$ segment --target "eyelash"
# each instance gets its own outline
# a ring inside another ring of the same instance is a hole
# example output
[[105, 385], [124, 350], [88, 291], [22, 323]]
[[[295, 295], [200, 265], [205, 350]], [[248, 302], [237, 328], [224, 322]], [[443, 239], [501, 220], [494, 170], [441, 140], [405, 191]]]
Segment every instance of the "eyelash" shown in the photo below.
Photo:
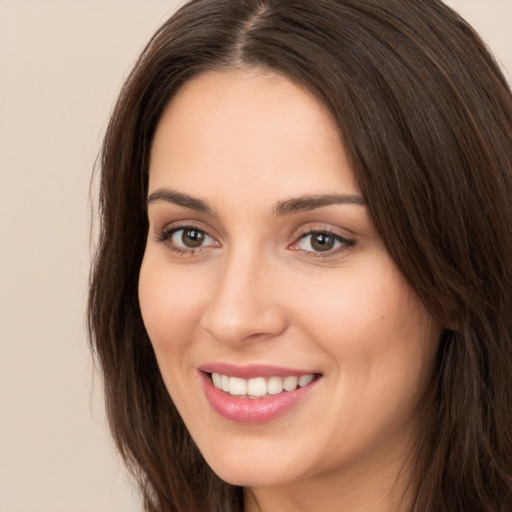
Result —
[[290, 247], [297, 245], [308, 237], [315, 235], [325, 235], [332, 238], [336, 244], [336, 242], [341, 245], [337, 248], [331, 249], [324, 251], [320, 251], [306, 250], [298, 248], [293, 250], [301, 251], [301, 252], [308, 257], [317, 258], [326, 258], [331, 257], [340, 252], [343, 252], [352, 248], [356, 245], [356, 241], [342, 236], [334, 231], [327, 229], [319, 229], [303, 228], [297, 239]]
[[[328, 229], [303, 229], [295, 241], [288, 247], [292, 250], [299, 251], [308, 257], [317, 258], [326, 258], [334, 255], [340, 252], [353, 248], [356, 244], [355, 240], [346, 238]], [[170, 240], [177, 233], [181, 231], [195, 231], [215, 241], [205, 230], [193, 225], [183, 225], [185, 226], [174, 227], [166, 229], [160, 234], [154, 237], [157, 242], [166, 244], [171, 251], [178, 255], [191, 255], [198, 254], [213, 245], [200, 246], [196, 248], [187, 248], [178, 246]], [[293, 246], [298, 246], [300, 242], [313, 235], [325, 235], [334, 239], [334, 242], [341, 244], [341, 247], [324, 251], [305, 250]]]
[[160, 243], [164, 243], [171, 251], [178, 255], [192, 255], [197, 254], [211, 246], [202, 246], [195, 248], [187, 248], [178, 246], [174, 243], [172, 243], [172, 236], [181, 231], [195, 231], [204, 235], [205, 236], [214, 240], [205, 230], [194, 225], [185, 225], [183, 226], [175, 227], [164, 229], [162, 233], [156, 236], [155, 240]]

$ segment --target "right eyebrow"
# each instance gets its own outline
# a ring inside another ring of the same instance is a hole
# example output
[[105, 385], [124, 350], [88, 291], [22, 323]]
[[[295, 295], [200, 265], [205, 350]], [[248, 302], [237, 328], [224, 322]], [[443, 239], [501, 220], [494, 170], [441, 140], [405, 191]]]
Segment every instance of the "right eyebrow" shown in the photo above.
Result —
[[316, 195], [307, 195], [296, 197], [277, 202], [273, 209], [274, 215], [281, 216], [320, 208], [331, 205], [344, 204], [365, 206], [365, 202], [363, 197], [355, 194], [344, 194], [340, 195], [336, 194], [320, 194]]
[[160, 188], [153, 192], [148, 196], [147, 203], [148, 207], [152, 203], [158, 201], [164, 201], [168, 202], [203, 213], [213, 214], [213, 210], [209, 207], [207, 203], [199, 199], [183, 193], [167, 188]]

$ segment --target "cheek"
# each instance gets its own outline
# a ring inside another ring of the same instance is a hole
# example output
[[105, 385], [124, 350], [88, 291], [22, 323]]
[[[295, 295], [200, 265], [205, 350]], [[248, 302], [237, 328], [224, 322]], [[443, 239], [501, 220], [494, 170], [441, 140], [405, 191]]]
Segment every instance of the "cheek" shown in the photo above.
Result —
[[[367, 267], [365, 273], [347, 272], [343, 278], [323, 281], [313, 294], [307, 294], [305, 289], [294, 295], [297, 301], [297, 318], [301, 318], [303, 329], [307, 330], [309, 339], [314, 340], [330, 357], [333, 365], [340, 374], [340, 382], [345, 389], [351, 389], [360, 394], [364, 389], [376, 397], [387, 391], [390, 395], [407, 390], [423, 388], [429, 377], [441, 332], [441, 326], [432, 318], [419, 298], [394, 266], [384, 260], [381, 264]], [[347, 381], [352, 382], [348, 388]]]
[[194, 279], [188, 279], [185, 272], [172, 272], [167, 266], [159, 264], [149, 255], [144, 258], [141, 268], [139, 279], [139, 302], [144, 323], [158, 359], [161, 354], [179, 352], [190, 340], [197, 327], [206, 303], [206, 296], [205, 289], [200, 280]]
[[315, 339], [326, 347], [330, 346], [335, 355], [338, 351], [354, 351], [360, 354], [376, 339], [375, 335], [384, 329], [388, 330], [393, 319], [390, 314], [392, 297], [384, 284], [353, 269], [338, 276], [332, 274], [325, 279], [309, 283], [305, 283], [294, 291], [293, 297], [295, 313], [295, 317], [301, 321], [303, 328], [307, 330], [310, 338]]

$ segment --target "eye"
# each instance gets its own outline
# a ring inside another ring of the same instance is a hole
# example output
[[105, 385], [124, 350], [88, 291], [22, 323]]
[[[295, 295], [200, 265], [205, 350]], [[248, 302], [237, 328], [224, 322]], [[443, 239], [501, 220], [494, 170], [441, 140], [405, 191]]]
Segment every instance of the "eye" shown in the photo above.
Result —
[[211, 245], [213, 239], [203, 231], [195, 228], [181, 228], [173, 231], [170, 237], [171, 242], [178, 247], [190, 249], [195, 249], [203, 246], [204, 245]]
[[166, 229], [165, 231], [155, 239], [159, 242], [165, 242], [170, 249], [178, 253], [193, 252], [208, 247], [215, 247], [220, 244], [203, 230], [193, 226]]
[[346, 248], [352, 247], [355, 243], [354, 241], [345, 238], [338, 234], [327, 231], [312, 231], [302, 234], [299, 239], [289, 248], [302, 251], [309, 253], [318, 253], [316, 254], [326, 253], [326, 255], [330, 253], [335, 253]]

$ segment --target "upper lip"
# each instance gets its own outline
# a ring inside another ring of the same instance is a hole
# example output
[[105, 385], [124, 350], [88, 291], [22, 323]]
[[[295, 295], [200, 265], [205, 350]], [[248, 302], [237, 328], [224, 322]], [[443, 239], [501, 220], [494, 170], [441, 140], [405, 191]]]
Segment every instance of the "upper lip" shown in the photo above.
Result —
[[220, 362], [213, 362], [200, 365], [198, 370], [208, 373], [213, 373], [246, 379], [261, 377], [267, 377], [278, 376], [282, 377], [293, 376], [298, 376], [312, 374], [318, 374], [321, 373], [313, 370], [305, 369], [290, 368], [272, 365], [262, 364], [236, 365]]

